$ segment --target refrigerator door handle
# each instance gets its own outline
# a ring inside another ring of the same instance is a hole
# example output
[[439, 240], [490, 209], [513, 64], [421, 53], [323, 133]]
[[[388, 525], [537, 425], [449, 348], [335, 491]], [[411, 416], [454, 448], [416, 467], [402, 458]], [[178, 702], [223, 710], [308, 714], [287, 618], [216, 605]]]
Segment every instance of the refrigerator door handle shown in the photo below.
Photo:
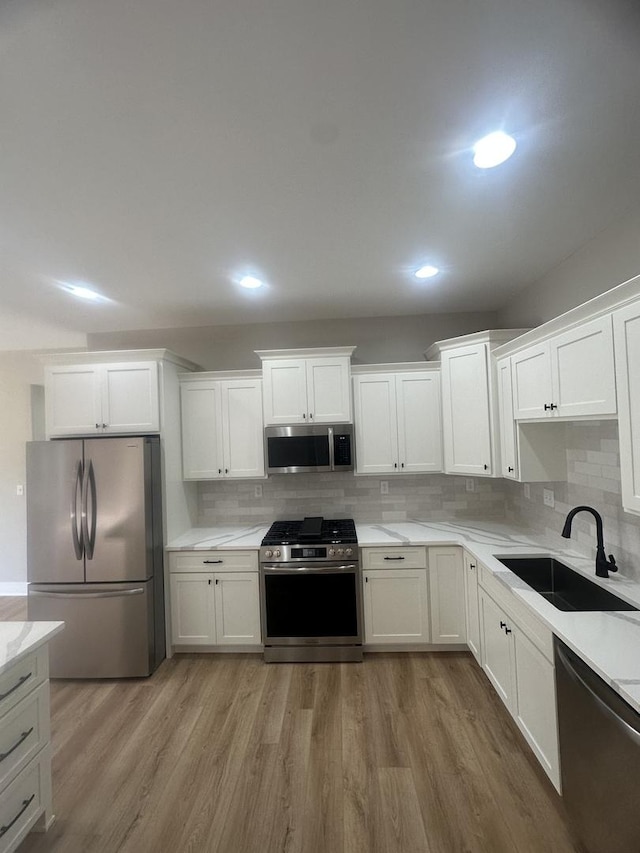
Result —
[[74, 550], [77, 560], [81, 560], [83, 555], [84, 539], [82, 531], [79, 527], [79, 522], [77, 510], [78, 504], [78, 489], [82, 493], [82, 462], [78, 459], [75, 469], [75, 476], [71, 495], [70, 512], [71, 530]]
[[50, 591], [43, 592], [30, 589], [29, 596], [44, 597], [50, 597], [64, 599], [85, 599], [106, 598], [119, 597], [143, 594], [145, 592], [144, 588], [134, 588], [136, 589], [114, 591], [96, 592], [82, 592], [66, 593]]
[[[97, 512], [96, 489], [95, 476], [92, 461], [85, 465], [82, 490], [82, 526], [86, 557], [90, 561], [93, 557], [95, 543]], [[91, 494], [91, 528], [89, 531], [89, 520], [88, 516], [89, 508], [89, 491]]]

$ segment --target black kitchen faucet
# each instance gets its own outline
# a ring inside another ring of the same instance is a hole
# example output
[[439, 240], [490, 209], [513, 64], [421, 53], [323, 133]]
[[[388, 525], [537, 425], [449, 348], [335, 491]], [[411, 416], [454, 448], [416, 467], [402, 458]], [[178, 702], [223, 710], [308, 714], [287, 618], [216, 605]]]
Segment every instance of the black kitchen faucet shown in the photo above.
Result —
[[585, 511], [592, 513], [596, 522], [596, 530], [597, 544], [595, 570], [596, 576], [604, 578], [609, 578], [609, 571], [614, 572], [618, 571], [614, 557], [610, 554], [608, 560], [605, 554], [603, 539], [603, 525], [602, 518], [599, 512], [590, 506], [582, 505], [574, 508], [567, 515], [561, 535], [565, 538], [570, 538], [572, 522], [574, 517], [578, 512]]

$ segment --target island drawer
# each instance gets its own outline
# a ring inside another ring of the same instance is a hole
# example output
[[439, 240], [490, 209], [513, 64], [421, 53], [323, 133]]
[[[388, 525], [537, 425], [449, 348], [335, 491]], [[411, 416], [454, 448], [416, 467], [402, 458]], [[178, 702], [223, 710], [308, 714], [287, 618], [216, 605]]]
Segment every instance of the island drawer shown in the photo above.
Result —
[[3, 792], [0, 804], [0, 853], [7, 853], [14, 850], [18, 843], [35, 823], [51, 801], [51, 767], [50, 748], [46, 747], [40, 754], [38, 758], [33, 761], [20, 773], [15, 778]]
[[50, 716], [49, 687], [48, 683], [43, 683], [4, 715], [0, 721], [0, 791], [43, 748], [50, 738]]
[[27, 655], [5, 670], [0, 676], [0, 724], [3, 716], [29, 693], [39, 685], [48, 679], [48, 651], [46, 645]]

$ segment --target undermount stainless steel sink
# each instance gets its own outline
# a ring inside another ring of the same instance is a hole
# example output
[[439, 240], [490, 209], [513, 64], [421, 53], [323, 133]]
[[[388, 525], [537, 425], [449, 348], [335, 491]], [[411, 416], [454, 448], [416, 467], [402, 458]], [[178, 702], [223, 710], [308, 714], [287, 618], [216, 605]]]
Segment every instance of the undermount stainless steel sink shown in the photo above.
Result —
[[537, 557], [496, 557], [500, 562], [558, 609], [564, 611], [635, 611], [639, 609], [599, 586], [552, 557], [546, 556]]

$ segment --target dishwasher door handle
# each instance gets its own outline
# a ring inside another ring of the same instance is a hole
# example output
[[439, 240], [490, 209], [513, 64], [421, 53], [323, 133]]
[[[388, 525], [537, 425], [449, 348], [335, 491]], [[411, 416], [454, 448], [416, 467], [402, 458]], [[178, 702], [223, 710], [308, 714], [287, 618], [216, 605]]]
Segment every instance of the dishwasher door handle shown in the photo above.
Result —
[[[640, 729], [623, 719], [610, 705], [607, 699], [605, 690], [615, 692], [613, 688], [606, 685], [604, 690], [599, 682], [602, 680], [579, 658], [573, 662], [557, 644], [556, 651], [559, 660], [569, 676], [586, 690], [605, 715], [633, 741], [636, 745], [640, 746]], [[623, 703], [623, 698], [619, 697]]]

